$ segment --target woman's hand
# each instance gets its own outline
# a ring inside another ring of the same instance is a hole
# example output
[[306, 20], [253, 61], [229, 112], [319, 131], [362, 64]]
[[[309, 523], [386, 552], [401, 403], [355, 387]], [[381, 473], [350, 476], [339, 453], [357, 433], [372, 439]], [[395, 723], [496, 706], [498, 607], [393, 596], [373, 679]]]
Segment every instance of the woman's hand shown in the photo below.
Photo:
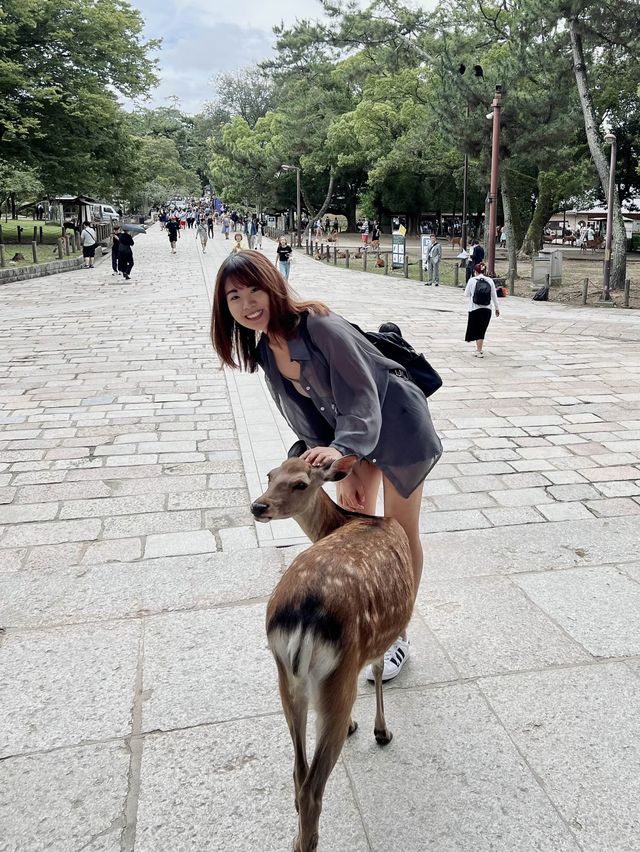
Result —
[[307, 450], [307, 451], [299, 457], [314, 466], [321, 466], [329, 462], [332, 462], [342, 457], [342, 453], [333, 447], [316, 447]]
[[500, 311], [497, 307], [495, 310], [496, 317], [499, 317], [500, 315]]
[[348, 477], [342, 480], [337, 483], [337, 493], [338, 503], [344, 508], [352, 511], [363, 512], [365, 508], [365, 492], [362, 482], [358, 476], [352, 472]]

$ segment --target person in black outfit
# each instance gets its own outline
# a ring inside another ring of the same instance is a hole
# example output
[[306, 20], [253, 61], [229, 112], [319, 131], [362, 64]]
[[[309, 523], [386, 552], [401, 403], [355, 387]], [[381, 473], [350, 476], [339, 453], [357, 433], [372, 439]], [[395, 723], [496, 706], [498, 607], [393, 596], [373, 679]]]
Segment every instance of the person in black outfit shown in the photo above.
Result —
[[122, 232], [119, 238], [118, 259], [118, 270], [122, 273], [125, 280], [130, 280], [130, 273], [134, 264], [132, 248], [134, 244], [133, 237], [127, 232]]
[[116, 276], [119, 274], [118, 265], [119, 246], [121, 233], [119, 224], [115, 224], [113, 227], [111, 253], [112, 271], [112, 276]]
[[466, 265], [466, 282], [468, 282], [472, 276], [475, 266], [483, 261], [485, 256], [484, 249], [476, 238], [472, 243], [472, 247], [471, 254]]
[[180, 227], [178, 222], [175, 217], [171, 217], [171, 218], [167, 224], [167, 230], [171, 247], [172, 253], [176, 253], [176, 245], [179, 234]]
[[209, 214], [207, 217], [207, 223], [208, 237], [213, 238], [214, 236], [214, 222], [213, 215]]

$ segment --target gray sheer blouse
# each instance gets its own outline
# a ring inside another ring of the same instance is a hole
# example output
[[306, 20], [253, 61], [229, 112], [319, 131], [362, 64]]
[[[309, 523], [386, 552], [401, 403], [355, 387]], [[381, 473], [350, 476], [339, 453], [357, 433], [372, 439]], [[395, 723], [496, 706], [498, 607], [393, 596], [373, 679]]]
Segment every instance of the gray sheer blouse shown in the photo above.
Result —
[[264, 370], [267, 384], [276, 404], [295, 434], [309, 446], [334, 446], [343, 454], [352, 453], [377, 465], [405, 498], [423, 481], [443, 452], [432, 423], [426, 398], [395, 362], [386, 358], [358, 331], [339, 315], [332, 313], [326, 316], [302, 314], [296, 335], [288, 342], [290, 358], [300, 365], [300, 384], [308, 397], [298, 392], [291, 381], [281, 375], [264, 334], [258, 344], [258, 358]]

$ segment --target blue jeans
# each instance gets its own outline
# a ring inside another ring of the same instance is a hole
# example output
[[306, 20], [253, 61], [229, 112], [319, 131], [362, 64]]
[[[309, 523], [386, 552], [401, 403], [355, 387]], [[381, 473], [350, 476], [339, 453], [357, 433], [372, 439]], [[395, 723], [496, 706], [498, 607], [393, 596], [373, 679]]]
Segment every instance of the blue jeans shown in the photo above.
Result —
[[278, 267], [279, 271], [284, 278], [288, 281], [290, 269], [290, 261], [284, 261], [278, 260]]

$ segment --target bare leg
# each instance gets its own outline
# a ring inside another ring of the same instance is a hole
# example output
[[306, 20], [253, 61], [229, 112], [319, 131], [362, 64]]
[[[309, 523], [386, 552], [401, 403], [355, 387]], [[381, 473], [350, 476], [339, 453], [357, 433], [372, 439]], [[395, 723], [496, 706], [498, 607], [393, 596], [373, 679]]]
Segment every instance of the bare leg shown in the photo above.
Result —
[[423, 566], [423, 553], [419, 530], [419, 520], [423, 488], [422, 482], [408, 498], [403, 498], [392, 483], [385, 477], [383, 477], [384, 487], [384, 516], [395, 518], [403, 528], [407, 535], [411, 552], [414, 577], [414, 592], [417, 596]]

